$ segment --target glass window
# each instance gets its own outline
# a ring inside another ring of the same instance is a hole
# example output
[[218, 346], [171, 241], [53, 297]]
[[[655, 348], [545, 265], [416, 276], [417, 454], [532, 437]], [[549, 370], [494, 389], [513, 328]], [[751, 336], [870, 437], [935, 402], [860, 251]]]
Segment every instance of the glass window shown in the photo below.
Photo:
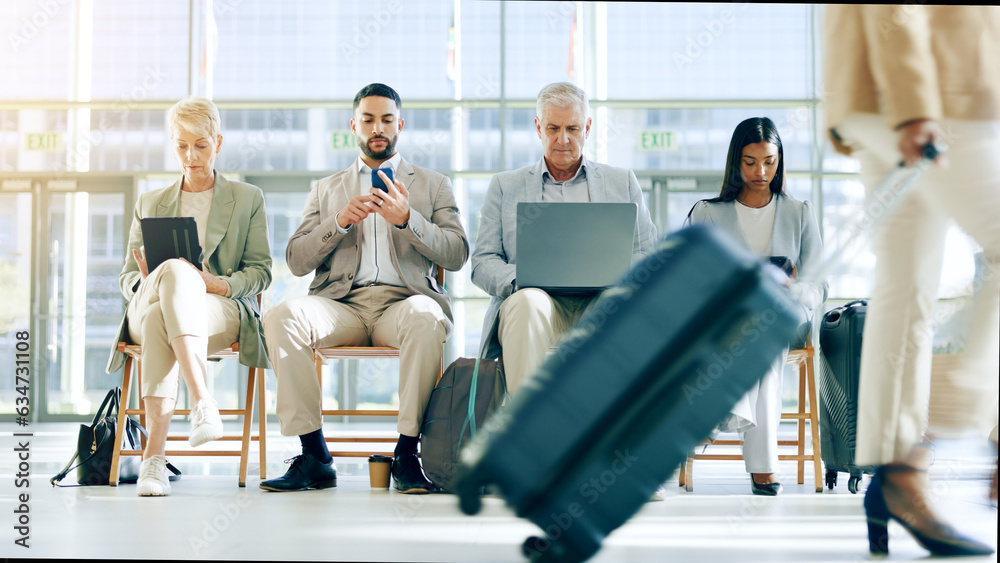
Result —
[[[498, 100], [500, 96], [500, 28], [497, 24], [500, 20], [500, 2], [463, 1], [461, 5], [461, 47], [462, 99], [471, 100]], [[449, 42], [449, 58], [451, 55], [451, 47]]]
[[[505, 97], [515, 99], [535, 99], [538, 93], [545, 85], [563, 80], [573, 81], [582, 70], [575, 67], [574, 33], [580, 33], [576, 28], [577, 2], [505, 2], [504, 7], [505, 13], [504, 28], [507, 35], [505, 44], [507, 50], [505, 59], [507, 83], [505, 87]], [[627, 51], [632, 52], [635, 48], [629, 47]]]
[[[35, 370], [37, 365], [15, 363], [40, 357], [44, 340], [37, 334], [31, 335], [30, 315], [31, 311], [31, 276], [30, 278], [32, 197], [31, 193], [1, 193], [0, 198], [0, 293], [3, 297], [0, 301], [0, 358], [4, 366], [29, 367], [29, 374]], [[0, 372], [0, 413], [14, 413], [17, 406], [15, 399], [21, 395], [14, 390], [18, 387], [15, 370], [8, 368]], [[16, 356], [18, 342], [26, 342], [29, 348], [26, 356]], [[29, 338], [18, 338], [17, 332], [29, 331]]]
[[624, 99], [797, 99], [810, 97], [812, 93], [812, 9], [809, 5], [734, 3], [628, 3], [608, 2], [607, 7], [607, 65], [608, 97]]
[[416, 3], [399, 0], [386, 0], [360, 3], [306, 1], [274, 2], [263, 0], [226, 0], [214, 3], [215, 21], [218, 28], [218, 57], [213, 71], [215, 97], [226, 99], [352, 99], [359, 89], [368, 83], [383, 82], [397, 89], [404, 101], [408, 99], [448, 98], [453, 96], [453, 82], [447, 77], [449, 32], [454, 4], [446, 0]]
[[0, 98], [30, 100], [68, 100], [73, 98], [72, 92], [74, 24], [76, 17], [76, 2], [63, 1], [41, 2], [34, 0], [8, 0], [3, 3], [4, 56], [0, 57], [0, 73], [4, 78], [0, 83]]
[[124, 195], [73, 192], [51, 194], [49, 198], [49, 260], [51, 268], [47, 285], [51, 294], [48, 333], [54, 337], [43, 354], [47, 385], [47, 413], [74, 414], [92, 412], [93, 402], [102, 400], [108, 389], [120, 383], [119, 374], [106, 374], [104, 369], [124, 311], [124, 304], [118, 282], [124, 256], [124, 244], [122, 227]]
[[92, 110], [90, 118], [90, 137], [80, 142], [75, 150], [82, 152], [89, 149], [91, 171], [148, 171], [178, 168], [170, 148], [170, 143], [166, 127], [166, 110], [124, 110]]
[[169, 0], [148, 0], [141, 2], [125, 0], [107, 0], [93, 3], [93, 47], [91, 89], [91, 99], [116, 100], [125, 110], [129, 104], [147, 100], [178, 99], [184, 96], [188, 88], [189, 22], [189, 3]]

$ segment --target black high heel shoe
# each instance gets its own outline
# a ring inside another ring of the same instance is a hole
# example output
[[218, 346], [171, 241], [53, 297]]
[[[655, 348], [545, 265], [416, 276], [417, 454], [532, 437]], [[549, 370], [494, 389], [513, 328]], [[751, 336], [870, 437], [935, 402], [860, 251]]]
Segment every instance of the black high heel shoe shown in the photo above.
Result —
[[922, 471], [909, 466], [879, 466], [868, 486], [864, 501], [864, 506], [867, 518], [869, 546], [871, 554], [888, 554], [888, 522], [894, 519], [899, 523], [926, 549], [934, 555], [943, 556], [958, 556], [989, 555], [994, 553], [994, 548], [961, 535], [949, 526], [943, 526], [944, 537], [931, 537], [912, 526], [906, 519], [890, 512], [886, 503], [882, 487], [886, 473]]

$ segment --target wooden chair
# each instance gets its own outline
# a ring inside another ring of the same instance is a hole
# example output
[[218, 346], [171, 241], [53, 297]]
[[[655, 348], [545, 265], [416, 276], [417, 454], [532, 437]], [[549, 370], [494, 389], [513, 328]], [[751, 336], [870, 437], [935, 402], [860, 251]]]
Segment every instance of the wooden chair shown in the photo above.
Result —
[[[375, 346], [340, 346], [334, 347], [314, 348], [314, 354], [317, 378], [322, 382], [322, 368], [329, 360], [344, 359], [384, 359], [399, 358], [399, 349], [391, 347]], [[351, 409], [325, 409], [321, 411], [321, 416], [341, 416], [398, 417], [399, 410]], [[371, 444], [396, 443], [398, 438], [390, 437], [366, 436], [326, 436], [325, 440], [329, 443], [352, 443]], [[331, 450], [331, 455], [335, 457], [367, 457], [371, 455], [393, 455], [392, 448], [387, 451], [335, 451]], [[444, 287], [444, 278], [445, 272], [442, 267], [436, 266], [436, 278], [439, 286]], [[442, 365], [439, 371], [439, 379], [443, 371], [443, 355]]]
[[[798, 461], [797, 484], [804, 484], [805, 464], [809, 460], [813, 463], [815, 492], [822, 492], [823, 486], [820, 450], [817, 392], [813, 363], [815, 351], [811, 344], [801, 349], [789, 351], [786, 363], [798, 367], [798, 403], [796, 412], [782, 413], [781, 420], [797, 420], [797, 440], [778, 440], [778, 446], [797, 446], [797, 454], [778, 454], [779, 461]], [[679, 486], [683, 486], [688, 491], [693, 491], [693, 461], [698, 460], [743, 460], [742, 454], [706, 454], [692, 453], [681, 468], [679, 475]], [[710, 445], [729, 446], [742, 446], [742, 440], [716, 440]], [[810, 428], [811, 453], [806, 454], [806, 433], [805, 428], [807, 421]]]
[[[240, 456], [239, 487], [245, 487], [248, 465], [250, 442], [259, 441], [260, 480], [266, 479], [266, 437], [265, 384], [264, 369], [249, 367], [245, 405], [243, 409], [219, 409], [220, 416], [239, 415], [243, 417], [243, 426], [241, 435], [225, 435], [216, 441], [239, 441], [242, 448], [238, 450], [166, 450], [166, 457], [193, 456]], [[117, 486], [120, 455], [135, 456], [142, 456], [142, 450], [122, 450], [124, 433], [119, 430], [125, 427], [125, 417], [129, 415], [139, 415], [141, 426], [146, 426], [144, 405], [140, 395], [139, 402], [140, 408], [124, 408], [128, 401], [133, 360], [136, 366], [136, 385], [141, 395], [142, 377], [141, 346], [119, 341], [117, 350], [127, 355], [122, 382], [122, 406], [119, 410], [116, 431], [114, 452], [110, 470], [109, 483], [113, 486]], [[239, 357], [239, 343], [235, 342], [229, 347], [209, 356], [210, 361]], [[252, 419], [255, 390], [258, 397], [258, 431], [256, 436], [251, 435]], [[188, 435], [167, 435], [167, 441], [188, 441]], [[176, 409], [174, 416], [190, 415], [190, 409]], [[143, 436], [140, 443], [145, 447], [146, 440]], [[261, 295], [257, 294], [258, 306], [261, 302]]]

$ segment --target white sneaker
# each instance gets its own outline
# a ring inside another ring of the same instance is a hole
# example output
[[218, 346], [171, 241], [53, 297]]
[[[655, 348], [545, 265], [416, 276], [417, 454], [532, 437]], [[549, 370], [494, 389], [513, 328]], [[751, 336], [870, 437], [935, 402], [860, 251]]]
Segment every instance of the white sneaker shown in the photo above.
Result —
[[166, 458], [163, 456], [153, 456], [148, 459], [142, 461], [140, 465], [139, 474], [137, 484], [137, 494], [140, 496], [166, 496], [170, 494], [171, 488], [167, 474], [166, 463]]
[[662, 484], [651, 496], [647, 502], [665, 501], [666, 496], [666, 492]]
[[210, 441], [215, 440], [223, 436], [223, 426], [215, 399], [207, 398], [198, 402], [190, 412], [191, 431], [188, 442], [192, 447], [196, 447]]

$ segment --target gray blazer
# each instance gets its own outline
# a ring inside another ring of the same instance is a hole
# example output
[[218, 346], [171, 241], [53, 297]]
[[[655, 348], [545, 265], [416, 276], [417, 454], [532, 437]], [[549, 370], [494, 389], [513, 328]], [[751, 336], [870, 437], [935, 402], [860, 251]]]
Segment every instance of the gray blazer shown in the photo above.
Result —
[[[500, 308], [502, 303], [513, 291], [516, 268], [516, 210], [518, 202], [542, 202], [542, 174], [545, 169], [542, 158], [534, 164], [516, 170], [502, 172], [493, 176], [482, 208], [478, 235], [472, 259], [471, 281], [492, 297], [485, 315], [479, 356], [486, 358], [499, 358], [502, 352], [497, 335]], [[633, 263], [651, 249], [657, 237], [657, 232], [644, 201], [637, 179], [632, 171], [585, 160], [589, 197], [592, 202], [633, 202], [639, 204], [633, 251]]]
[[[807, 280], [808, 274], [820, 266], [823, 252], [823, 247], [818, 224], [811, 203], [807, 201], [800, 201], [785, 195], [777, 195], [774, 224], [772, 234], [770, 255], [790, 257], [798, 271], [798, 279], [795, 283], [802, 286], [809, 286], [813, 293], [817, 293], [822, 296], [821, 302], [826, 299], [828, 287], [826, 280], [820, 282]], [[699, 201], [692, 209], [690, 221], [694, 223], [704, 222], [716, 225], [744, 248], [749, 249], [749, 244], [739, 224], [734, 201], [724, 202], [711, 202]], [[812, 318], [812, 309], [820, 303], [801, 303], [807, 318]]]
[[[425, 295], [437, 302], [447, 316], [452, 319], [450, 299], [435, 279], [435, 264], [452, 271], [458, 271], [469, 257], [469, 242], [460, 221], [459, 212], [449, 178], [439, 173], [413, 165], [401, 158], [395, 176], [407, 188], [411, 213], [406, 229], [389, 228], [391, 262], [408, 288], [415, 294]], [[293, 274], [300, 277], [315, 271], [308, 294], [338, 299], [348, 295], [360, 264], [359, 239], [360, 229], [352, 228], [342, 235], [337, 231], [336, 214], [355, 196], [360, 194], [360, 177], [355, 162], [348, 168], [316, 182], [308, 197], [301, 224], [289, 240], [286, 251], [287, 265]]]
[[[232, 299], [236, 300], [240, 310], [239, 359], [245, 365], [263, 368], [269, 368], [256, 295], [267, 288], [271, 281], [271, 259], [263, 194], [259, 187], [236, 181], [230, 181], [215, 171], [214, 193], [210, 209], [203, 248], [210, 273], [220, 277], [230, 284]], [[172, 185], [140, 195], [135, 205], [124, 266], [120, 274], [120, 288], [126, 300], [131, 300], [141, 280], [141, 273], [131, 251], [143, 245], [140, 219], [147, 217], [171, 217], [179, 214], [182, 179]], [[125, 364], [125, 355], [117, 351], [117, 341], [128, 341], [126, 320], [123, 315], [106, 370], [112, 374]]]

